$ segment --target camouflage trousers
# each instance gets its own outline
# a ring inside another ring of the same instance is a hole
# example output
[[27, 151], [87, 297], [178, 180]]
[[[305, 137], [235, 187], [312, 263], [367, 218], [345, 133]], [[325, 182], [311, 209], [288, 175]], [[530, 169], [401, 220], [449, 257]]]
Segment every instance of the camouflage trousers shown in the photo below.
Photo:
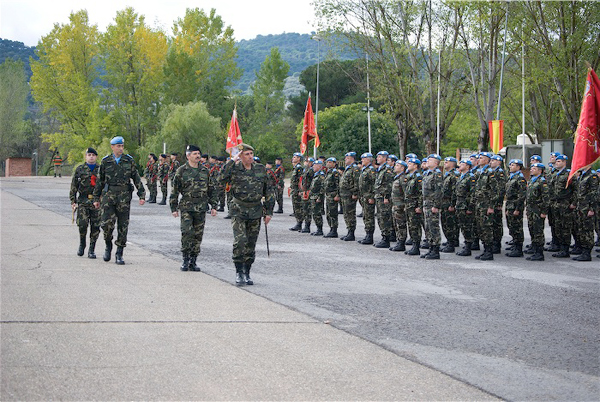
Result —
[[104, 233], [104, 238], [106, 242], [111, 242], [113, 238], [113, 233], [116, 223], [117, 227], [117, 239], [114, 243], [120, 247], [126, 247], [128, 229], [130, 213], [131, 193], [127, 192], [128, 193], [114, 194], [105, 194], [102, 196], [101, 207], [101, 226]]
[[420, 242], [422, 237], [422, 228], [423, 214], [415, 212], [414, 208], [406, 209], [406, 213], [408, 228], [409, 235], [412, 240]]
[[324, 204], [322, 200], [318, 201], [315, 199], [309, 199], [310, 207], [309, 212], [305, 218], [309, 225], [312, 219], [318, 227], [322, 229], [323, 223], [323, 216]]
[[539, 246], [543, 246], [545, 243], [544, 228], [545, 222], [545, 218], [542, 218], [539, 213], [531, 211], [527, 211], [527, 216], [529, 232], [531, 239], [532, 245]]
[[571, 239], [574, 228], [573, 227], [575, 210], [569, 208], [569, 204], [553, 203], [550, 208], [553, 218], [553, 238], [561, 245], [571, 245]]
[[553, 242], [554, 240], [558, 241], [557, 237], [556, 224], [556, 216], [552, 207], [552, 202], [548, 211], [548, 215], [547, 217], [549, 225], [551, 229], [551, 234]]
[[392, 217], [397, 238], [398, 241], [406, 241], [407, 235], [407, 222], [406, 213], [404, 207], [398, 206], [392, 206]]
[[275, 191], [276, 201], [277, 204], [280, 210], [281, 209], [283, 208], [283, 199], [284, 187], [282, 186], [278, 186]]
[[343, 215], [346, 227], [350, 232], [356, 229], [356, 210], [357, 200], [350, 197], [342, 197], [341, 200], [343, 211]]
[[301, 199], [302, 211], [302, 215], [304, 219], [305, 224], [310, 225], [312, 217], [312, 209], [311, 200], [309, 199], [307, 200]]
[[162, 180], [160, 185], [162, 197], [163, 197], [166, 199], [167, 199], [168, 193], [168, 183], [163, 181]]
[[292, 192], [291, 195], [293, 211], [295, 217], [297, 222], [301, 224], [304, 220], [304, 215], [303, 204], [302, 202], [300, 193], [296, 192]]
[[181, 251], [184, 255], [197, 256], [200, 252], [200, 246], [202, 241], [205, 224], [206, 212], [204, 211], [180, 211], [181, 233]]
[[430, 204], [425, 203], [423, 208], [424, 212], [425, 232], [426, 238], [431, 246], [439, 246], [441, 241], [440, 228], [440, 213], [438, 212], [436, 213], [432, 212], [432, 208]]
[[369, 205], [368, 198], [362, 198], [361, 203], [363, 210], [363, 220], [366, 233], [373, 233], [375, 229], [375, 203]]
[[578, 243], [582, 248], [587, 249], [592, 249], [594, 245], [594, 221], [593, 217], [587, 217], [587, 210], [585, 213], [581, 211], [576, 211], [576, 220], [575, 229], [576, 239]]
[[225, 190], [223, 186], [219, 186], [217, 190], [217, 194], [218, 208], [225, 208], [226, 204], [226, 194]]
[[503, 219], [502, 208], [500, 207], [500, 209], [496, 208], [493, 215], [493, 240], [496, 244], [497, 243], [501, 242], [503, 235], [503, 230], [504, 226], [503, 223]]
[[[493, 230], [494, 214], [487, 214], [487, 208], [477, 208], [475, 213], [476, 231], [475, 232], [485, 245], [491, 246], [493, 242]], [[493, 212], [496, 213], [496, 211]]]
[[326, 196], [326, 216], [328, 225], [332, 229], [337, 229], [338, 225], [338, 214], [339, 202], [334, 200], [334, 196]]
[[80, 237], [86, 238], [88, 226], [90, 227], [90, 241], [95, 243], [98, 238], [100, 233], [100, 210], [96, 209], [93, 205], [82, 204], [78, 204], [77, 213], [77, 219], [76, 219], [79, 230]]
[[508, 230], [509, 230], [509, 234], [514, 242], [521, 244], [524, 242], [523, 215], [524, 212], [520, 211], [519, 215], [515, 216], [514, 213], [515, 210], [506, 210], [506, 218]]
[[[459, 229], [462, 233], [465, 241], [465, 243], [474, 243], [474, 230], [475, 222], [473, 213], [467, 214], [467, 209], [456, 209], [456, 218]], [[458, 234], [457, 236], [457, 242], [458, 240]]]
[[255, 252], [256, 244], [260, 230], [261, 224], [261, 219], [253, 219], [247, 220], [236, 217], [232, 217], [232, 224], [234, 240], [233, 245], [233, 263], [241, 263], [252, 264], [255, 259]]
[[381, 232], [382, 236], [388, 237], [391, 236], [393, 229], [392, 206], [390, 201], [386, 204], [383, 199], [376, 199], [377, 219], [379, 228]]
[[151, 198], [156, 198], [157, 196], [158, 190], [156, 181], [148, 180], [147, 181], [147, 185], [149, 194]]
[[448, 207], [446, 206], [441, 209], [440, 213], [441, 223], [442, 229], [447, 241], [451, 243], [458, 243], [459, 239], [459, 228], [456, 209], [455, 211], [448, 211]]

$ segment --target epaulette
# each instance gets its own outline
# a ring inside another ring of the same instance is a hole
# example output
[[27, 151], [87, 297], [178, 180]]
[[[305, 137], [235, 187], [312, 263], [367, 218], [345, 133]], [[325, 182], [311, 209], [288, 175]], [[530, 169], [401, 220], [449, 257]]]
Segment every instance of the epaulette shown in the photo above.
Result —
[[437, 167], [434, 171], [434, 172], [441, 173], [441, 170], [438, 168]]
[[417, 177], [421, 177], [421, 174], [418, 172], [416, 172], [415, 175]]

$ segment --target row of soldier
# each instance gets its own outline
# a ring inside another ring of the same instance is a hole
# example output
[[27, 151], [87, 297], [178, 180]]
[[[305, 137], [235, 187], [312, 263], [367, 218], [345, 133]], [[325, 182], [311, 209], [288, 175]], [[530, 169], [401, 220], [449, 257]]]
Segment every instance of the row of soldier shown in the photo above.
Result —
[[[292, 158], [293, 167], [289, 191], [297, 224], [289, 230], [310, 233], [312, 220], [317, 228], [311, 235], [338, 238], [338, 203], [342, 208], [348, 233], [340, 240], [355, 241], [357, 201], [361, 206], [366, 235], [359, 243], [399, 251], [429, 259], [440, 259], [440, 252], [455, 252], [459, 244], [459, 233], [464, 236], [464, 247], [455, 254], [470, 257], [472, 250], [480, 250], [480, 240], [483, 244], [483, 253], [474, 258], [491, 261], [502, 250], [503, 220], [505, 215], [511, 239], [507, 257], [518, 257], [529, 254], [528, 260], [544, 261], [544, 226], [547, 218], [552, 230], [552, 240], [546, 250], [553, 252], [552, 257], [565, 258], [576, 255], [573, 260], [590, 262], [593, 245], [594, 227], [600, 238], [600, 198], [599, 173], [588, 166], [579, 170], [568, 187], [567, 182], [570, 171], [567, 167], [567, 155], [552, 153], [548, 168], [542, 164], [540, 155], [533, 155], [530, 161], [530, 180], [526, 180], [522, 172], [523, 161], [516, 159], [509, 161], [509, 172], [503, 171], [503, 157], [486, 152], [471, 155], [469, 159], [458, 161], [453, 157], [445, 157], [441, 171], [442, 158], [435, 153], [420, 161], [415, 154], [408, 154], [404, 161], [382, 150], [375, 157], [369, 153], [362, 154], [359, 161], [355, 152], [345, 154], [345, 169], [337, 169], [337, 159], [316, 160], [309, 158], [303, 163], [303, 154], [295, 153]], [[524, 219], [526, 215], [532, 243], [524, 249]], [[374, 244], [375, 216], [381, 233], [382, 239]], [[327, 217], [330, 233], [323, 234], [323, 214]], [[441, 229], [448, 240], [441, 245]], [[421, 255], [420, 248], [429, 249], [426, 254]], [[423, 228], [425, 233], [425, 241], [421, 242]], [[575, 238], [575, 245], [571, 247], [571, 238]]]

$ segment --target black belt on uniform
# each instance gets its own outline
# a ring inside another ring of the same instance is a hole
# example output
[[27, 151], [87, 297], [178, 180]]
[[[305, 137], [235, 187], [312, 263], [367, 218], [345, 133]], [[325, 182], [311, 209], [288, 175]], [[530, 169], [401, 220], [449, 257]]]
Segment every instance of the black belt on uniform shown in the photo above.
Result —
[[242, 201], [234, 197], [232, 200], [235, 203], [241, 206], [250, 208], [255, 207], [261, 205], [261, 201], [249, 202]]

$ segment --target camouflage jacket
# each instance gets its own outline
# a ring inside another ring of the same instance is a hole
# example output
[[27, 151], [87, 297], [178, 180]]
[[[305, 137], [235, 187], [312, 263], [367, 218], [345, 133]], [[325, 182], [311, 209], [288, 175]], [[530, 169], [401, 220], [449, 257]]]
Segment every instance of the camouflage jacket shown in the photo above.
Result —
[[368, 199], [374, 199], [374, 188], [376, 176], [375, 168], [371, 164], [367, 166], [363, 166], [360, 173], [358, 186], [359, 190], [359, 194], [361, 198]]
[[395, 176], [392, 185], [391, 196], [392, 206], [398, 208], [404, 209], [406, 203], [405, 200], [404, 188], [405, 184], [406, 176], [403, 172]]
[[[187, 162], [177, 170], [172, 182], [173, 188], [169, 200], [171, 212], [176, 212], [177, 210], [184, 211], [205, 212], [209, 204], [213, 210], [217, 205], [216, 193], [213, 181], [210, 179], [209, 172], [205, 167], [201, 165], [197, 168], [191, 167]], [[181, 200], [179, 197], [181, 193]]]
[[302, 191], [309, 191], [311, 186], [311, 183], [314, 177], [314, 171], [311, 166], [310, 168], [308, 166], [304, 168], [302, 175]]
[[506, 173], [501, 167], [497, 167], [494, 171], [495, 184], [497, 189], [496, 196], [496, 207], [501, 208], [503, 204], [505, 198], [506, 186], [507, 178]]
[[359, 192], [359, 187], [358, 187], [360, 175], [361, 172], [356, 163], [346, 166], [342, 174], [341, 175], [339, 188], [340, 196], [342, 197], [349, 198], [353, 196], [358, 196]]
[[527, 210], [528, 213], [532, 213], [537, 215], [544, 214], [548, 215], [549, 205], [549, 191], [547, 182], [543, 174], [538, 176], [531, 177], [531, 178], [528, 184], [526, 200]]
[[506, 211], [513, 211], [517, 210], [521, 212], [524, 211], [527, 187], [527, 183], [525, 178], [521, 172], [511, 173], [505, 186], [506, 203], [505, 207]]
[[246, 220], [259, 219], [263, 216], [272, 216], [275, 202], [275, 197], [274, 188], [270, 186], [265, 166], [259, 163], [252, 163], [250, 169], [246, 169], [240, 161], [236, 162], [229, 160], [224, 166], [220, 178], [221, 184], [229, 183], [230, 187], [230, 193], [233, 197], [230, 209], [231, 216]]
[[419, 172], [415, 171], [406, 175], [404, 193], [405, 197], [406, 209], [409, 210], [413, 210], [416, 208], [422, 208], [423, 204], [422, 183], [422, 177]]
[[392, 186], [394, 179], [394, 173], [392, 169], [388, 165], [384, 164], [379, 167], [377, 171], [377, 175], [375, 181], [374, 188], [375, 198], [381, 200], [386, 199], [391, 200]]
[[570, 169], [565, 168], [559, 171], [556, 171], [549, 176], [550, 199], [553, 204], [559, 204], [566, 206], [574, 204], [574, 186], [570, 185], [567, 188], [567, 181], [570, 173]]
[[144, 175], [150, 184], [156, 182], [157, 178], [158, 168], [158, 162], [154, 162], [148, 161], [146, 167], [144, 171]]
[[99, 200], [101, 195], [114, 195], [122, 197], [126, 194], [130, 198], [133, 191], [131, 180], [137, 189], [137, 193], [140, 199], [144, 199], [146, 194], [134, 160], [130, 155], [124, 154], [121, 157], [119, 163], [117, 163], [113, 154], [103, 157], [99, 170], [99, 174], [96, 181], [96, 185], [93, 193], [95, 202]]
[[161, 183], [166, 184], [168, 180], [168, 177], [170, 165], [166, 162], [158, 165], [158, 179], [159, 179]]
[[174, 177], [177, 170], [180, 166], [180, 162], [177, 160], [175, 160], [170, 162], [169, 171], [168, 173], [169, 179], [173, 180]]
[[597, 210], [599, 201], [598, 198], [598, 189], [600, 180], [592, 169], [588, 169], [587, 171], [581, 171], [578, 178], [572, 181], [577, 183], [576, 196], [576, 204], [577, 210], [585, 214], [587, 214], [589, 210]]
[[301, 191], [301, 187], [303, 168], [301, 164], [296, 164], [298, 165], [294, 166], [290, 180], [290, 190], [292, 195], [296, 195]]
[[487, 165], [477, 170], [476, 183], [474, 194], [474, 201], [476, 208], [483, 209], [491, 209], [496, 207], [497, 192], [495, 174], [493, 170]]
[[340, 186], [340, 179], [341, 175], [339, 170], [337, 168], [333, 168], [328, 171], [325, 177], [324, 190], [325, 195], [332, 198], [338, 196], [339, 196], [340, 190], [339, 192]]
[[276, 188], [278, 183], [278, 179], [276, 173], [272, 169], [268, 168], [266, 168], [266, 170], [268, 181], [269, 186], [273, 187], [271, 188]]
[[93, 203], [93, 193], [99, 171], [99, 164], [95, 165], [93, 170], [91, 170], [86, 163], [78, 166], [73, 174], [71, 184], [69, 197], [72, 204], [77, 203], [81, 205], [87, 205], [91, 206]]
[[443, 183], [442, 174], [440, 170], [437, 168], [434, 170], [429, 170], [424, 173], [422, 181], [423, 202], [424, 206], [430, 207], [441, 208], [441, 199]]
[[458, 175], [454, 188], [455, 200], [455, 207], [457, 210], [472, 211], [474, 210], [473, 199], [474, 194], [474, 190], [476, 183], [475, 176], [470, 172]]
[[283, 166], [281, 165], [277, 166], [277, 164], [274, 172], [277, 179], [277, 187], [281, 189], [284, 187], [285, 179], [285, 170]]
[[456, 197], [455, 187], [458, 180], [459, 172], [455, 169], [453, 169], [444, 173], [443, 179], [442, 190], [442, 199], [441, 206], [445, 211], [450, 207], [455, 207], [457, 202]]
[[311, 182], [309, 197], [309, 199], [319, 202], [323, 202], [325, 193], [325, 175], [324, 171], [314, 172]]

